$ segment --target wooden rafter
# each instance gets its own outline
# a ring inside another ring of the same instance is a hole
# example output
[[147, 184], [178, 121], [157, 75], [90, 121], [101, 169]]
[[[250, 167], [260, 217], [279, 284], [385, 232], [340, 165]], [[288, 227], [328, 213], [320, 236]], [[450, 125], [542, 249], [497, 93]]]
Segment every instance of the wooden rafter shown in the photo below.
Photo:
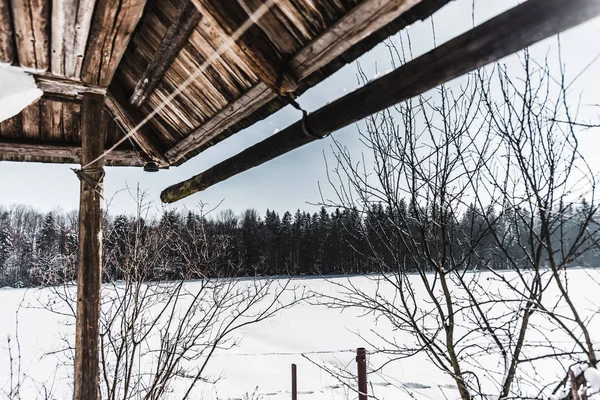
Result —
[[82, 81], [88, 84], [108, 87], [123, 56], [133, 33], [142, 15], [147, 0], [98, 0], [96, 6], [92, 23], [92, 28], [89, 35], [81, 76]]
[[81, 100], [83, 94], [85, 93], [106, 94], [106, 88], [94, 85], [90, 85], [84, 83], [58, 77], [48, 74], [33, 74], [34, 77], [38, 86], [45, 94], [71, 98], [77, 100]]
[[188, 1], [186, 5], [179, 10], [178, 14], [161, 42], [148, 67], [140, 78], [136, 86], [130, 99], [130, 103], [138, 107], [145, 102], [161, 80], [167, 70], [181, 49], [186, 43], [190, 35], [200, 20], [201, 16], [194, 4]]
[[[587, 21], [600, 15], [600, 0], [529, 0], [490, 20], [485, 23], [400, 67], [387, 75], [325, 106], [311, 114], [303, 121], [299, 121], [280, 132], [207, 170], [187, 180], [164, 190], [161, 194], [162, 201], [168, 203], [174, 202], [211, 186], [228, 178], [259, 165], [402, 101], [408, 100], [437, 86], [518, 51], [537, 42]], [[312, 135], [306, 134], [307, 128]]]
[[290, 68], [299, 79], [303, 79], [321, 68], [353, 46], [374, 32], [385, 26], [423, 0], [402, 0], [398, 1], [382, 0], [369, 0], [362, 2], [350, 11], [333, 26], [295, 55], [290, 64]]
[[265, 84], [261, 82], [233, 102], [227, 107], [204, 123], [187, 137], [165, 153], [166, 158], [172, 163], [179, 161], [186, 153], [200, 147], [212, 139], [239, 120], [250, 115], [269, 101], [275, 98], [276, 94]]
[[49, 9], [50, 1], [44, 0], [11, 0], [13, 17], [13, 25], [19, 62], [21, 67], [29, 71], [47, 71], [49, 67], [49, 47], [47, 35], [49, 22]]
[[[314, 40], [303, 50], [293, 57], [289, 65], [290, 71], [301, 80], [306, 78], [312, 73], [333, 60], [345, 51], [371, 34], [382, 28], [422, 0], [364, 0], [349, 12], [327, 31]], [[167, 151], [165, 155], [173, 165], [188, 153], [203, 146], [239, 120], [251, 114], [276, 97], [276, 93], [267, 85], [260, 82], [226, 108], [209, 119], [184, 139]]]
[[90, 31], [93, 13], [96, 0], [52, 0], [52, 13], [51, 20], [52, 24], [51, 35], [51, 71], [54, 75], [63, 76], [71, 78], [80, 78], [82, 67], [87, 42]]
[[[47, 144], [8, 142], [0, 139], [0, 154], [5, 155], [29, 157], [57, 157], [67, 159], [74, 163], [81, 163], [81, 148], [77, 146], [51, 145]], [[124, 165], [141, 166], [137, 152], [133, 150], [114, 150], [108, 154], [105, 159], [107, 165]]]
[[254, 23], [238, 38], [233, 37], [237, 30], [248, 21], [249, 16], [246, 10], [240, 5], [239, 0], [223, 0], [219, 1], [205, 0], [192, 0], [200, 12], [208, 21], [212, 16], [213, 21], [207, 22], [222, 29], [225, 36], [236, 39], [237, 44], [246, 56], [246, 60], [255, 74], [266, 84], [277, 93], [284, 94], [294, 91], [297, 86], [297, 82], [287, 69], [286, 62], [262, 29]]
[[[125, 133], [132, 131], [143, 119], [139, 111], [129, 104], [121, 91], [120, 92], [117, 84], [108, 91], [106, 98], [106, 106], [122, 128]], [[139, 129], [133, 134], [132, 139], [139, 147], [148, 161], [152, 160], [160, 166], [165, 167], [169, 165], [152, 133], [148, 128], [148, 123]]]

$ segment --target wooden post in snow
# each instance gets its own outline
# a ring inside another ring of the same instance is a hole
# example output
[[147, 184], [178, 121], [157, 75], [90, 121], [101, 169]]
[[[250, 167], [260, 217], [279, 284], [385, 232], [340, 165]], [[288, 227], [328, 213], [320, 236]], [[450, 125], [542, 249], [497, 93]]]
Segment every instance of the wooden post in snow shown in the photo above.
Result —
[[87, 93], [83, 96], [82, 115], [82, 143], [80, 188], [79, 231], [76, 337], [74, 383], [74, 400], [95, 400], [100, 398], [99, 381], [99, 359], [98, 355], [101, 277], [102, 271], [102, 213], [101, 209], [103, 189], [103, 161], [99, 160], [87, 166], [104, 152], [104, 143], [106, 124], [104, 116], [104, 96], [96, 94]]
[[366, 348], [357, 348], [357, 356], [356, 358], [357, 366], [358, 382], [359, 400], [368, 400], [368, 384], [367, 377]]
[[291, 368], [292, 376], [292, 389], [291, 387], [292, 395], [292, 400], [297, 400], [297, 368], [296, 364], [292, 364]]

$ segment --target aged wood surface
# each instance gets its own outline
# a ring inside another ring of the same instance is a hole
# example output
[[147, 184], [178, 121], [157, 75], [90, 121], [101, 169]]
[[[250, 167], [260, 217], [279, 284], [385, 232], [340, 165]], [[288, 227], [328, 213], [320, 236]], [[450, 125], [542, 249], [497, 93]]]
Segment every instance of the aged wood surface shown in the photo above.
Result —
[[[106, 107], [116, 119], [123, 129], [125, 134], [132, 130], [142, 121], [142, 117], [136, 109], [128, 103], [121, 92], [116, 87], [108, 91], [106, 99]], [[156, 140], [149, 130], [149, 126], [145, 125], [136, 131], [131, 138], [138, 145], [145, 156], [154, 161], [160, 166], [167, 166], [170, 165], [163, 155]]]
[[13, 16], [13, 25], [18, 56], [21, 67], [29, 71], [47, 71], [49, 66], [49, 39], [48, 34], [49, 12], [49, 1], [45, 0], [11, 0]]
[[[0, 140], [0, 154], [34, 158], [41, 157], [56, 157], [68, 159], [73, 163], [81, 163], [81, 148], [78, 146], [54, 145], [31, 143], [9, 142]], [[108, 154], [105, 160], [106, 164], [111, 165], [122, 165], [141, 166], [142, 164], [138, 158], [137, 152], [133, 150], [115, 150]]]
[[239, 38], [235, 37], [235, 32], [251, 18], [237, 0], [225, 0], [217, 2], [206, 0], [193, 0], [195, 5], [203, 16], [209, 14], [217, 20], [227, 36], [235, 40], [247, 57], [251, 69], [258, 75], [261, 80], [278, 93], [282, 94], [294, 91], [298, 85], [294, 77], [289, 74], [285, 60], [264, 32], [253, 22], [246, 31]]
[[97, 0], [96, 8], [93, 19], [86, 50], [81, 77], [84, 83], [107, 87], [111, 82], [136, 26], [142, 15], [146, 0]]
[[384, 76], [310, 114], [304, 122], [312, 136], [306, 135], [302, 120], [298, 121], [282, 131], [201, 173], [185, 181], [165, 189], [161, 194], [161, 201], [168, 203], [174, 202], [304, 145], [377, 112], [423, 93], [439, 85], [518, 51], [539, 41], [573, 27], [600, 15], [600, 0], [529, 0], [496, 17]]
[[[100, 399], [99, 353], [98, 349], [102, 266], [102, 224], [103, 168], [103, 159], [93, 162], [104, 150], [104, 134], [102, 129], [106, 127], [104, 112], [104, 96], [86, 93], [83, 97], [82, 116], [82, 153], [81, 160], [83, 167], [81, 173], [85, 174], [86, 179], [80, 179], [79, 237], [78, 256], [77, 315], [76, 322], [74, 380], [74, 400], [91, 400]], [[92, 161], [91, 165], [85, 166]]]
[[299, 79], [303, 79], [324, 66], [336, 57], [342, 54], [352, 46], [389, 23], [423, 0], [364, 0], [324, 33], [314, 40], [295, 55], [290, 64], [291, 68]]
[[51, 70], [53, 74], [73, 78], [79, 78], [81, 73], [82, 65], [82, 61], [84, 56], [96, 0], [52, 0], [51, 57]]
[[[315, 39], [306, 47], [294, 56], [290, 62], [290, 68], [299, 79], [305, 78], [337, 57], [353, 45], [387, 24], [422, 0], [403, 0], [399, 1], [381, 0], [365, 0], [351, 10], [331, 28]], [[274, 92], [265, 91], [262, 83], [259, 83], [242, 96], [231, 103], [221, 111], [214, 115], [177, 144], [167, 151], [166, 155], [172, 163], [178, 162], [189, 152], [199, 148], [217, 136], [223, 131], [242, 119], [254, 112], [276, 97]], [[259, 94], [255, 99], [250, 97]], [[279, 9], [284, 7], [278, 3]]]
[[162, 78], [165, 72], [170, 66], [181, 49], [187, 42], [191, 33], [195, 28], [200, 20], [201, 16], [194, 4], [189, 1], [180, 10], [175, 20], [168, 30], [165, 36], [161, 42], [148, 67], [144, 72], [135, 88], [130, 100], [130, 103], [138, 107], [147, 100], [148, 96], [156, 87]]
[[84, 92], [85, 93], [106, 94], [106, 88], [74, 81], [47, 74], [33, 74], [34, 77], [39, 88], [46, 94], [50, 94], [81, 99]]
[[11, 13], [10, 10], [10, 0], [0, 0], [0, 63], [8, 64], [12, 64], [14, 57], [13, 30]]
[[[285, 56], [290, 56], [299, 51], [302, 47], [302, 43], [293, 33], [293, 28], [289, 25], [287, 25], [285, 19], [280, 13], [278, 5], [278, 1], [264, 16], [255, 22], [267, 36], [270, 41], [275, 45], [280, 53]], [[247, 15], [251, 15], [259, 9], [265, 2], [261, 0], [246, 0], [238, 2]]]
[[170, 163], [174, 163], [181, 159], [186, 153], [205, 144], [240, 119], [245, 117], [251, 114], [266, 103], [276, 97], [276, 94], [261, 82], [241, 97], [228, 105], [224, 110], [220, 112], [203, 124], [196, 130], [165, 153]]

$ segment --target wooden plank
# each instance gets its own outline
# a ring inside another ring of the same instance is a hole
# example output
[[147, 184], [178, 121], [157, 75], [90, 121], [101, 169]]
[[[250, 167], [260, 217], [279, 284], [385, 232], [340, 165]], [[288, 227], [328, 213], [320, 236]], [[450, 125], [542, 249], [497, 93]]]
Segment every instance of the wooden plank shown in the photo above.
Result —
[[23, 140], [39, 140], [40, 136], [40, 102], [36, 102], [35, 104], [29, 106], [22, 110], [21, 114], [23, 127], [22, 125]]
[[[254, 73], [264, 82], [277, 93], [282, 94], [292, 92], [298, 87], [295, 79], [287, 70], [287, 60], [278, 51], [268, 37], [255, 23], [259, 18], [252, 19], [240, 4], [238, 0], [224, 0], [216, 2], [209, 0], [192, 0], [206, 21], [211, 16], [224, 32], [226, 36], [237, 43], [247, 57], [247, 62]], [[267, 5], [275, 4], [273, 0], [264, 3], [265, 7], [258, 13], [262, 19], [262, 10], [268, 11]]]
[[18, 57], [21, 67], [29, 71], [42, 72], [47, 71], [49, 66], [49, 38], [48, 33], [49, 29], [48, 25], [49, 15], [49, 1], [45, 0], [11, 0], [12, 6], [15, 37]]
[[104, 96], [86, 93], [83, 97], [82, 114], [82, 145], [81, 162], [83, 166], [81, 172], [85, 179], [80, 178], [79, 236], [77, 286], [77, 307], [74, 372], [74, 400], [99, 400], [101, 396], [99, 387], [100, 379], [98, 344], [99, 340], [100, 301], [102, 277], [102, 207], [104, 171], [102, 158], [95, 162], [103, 152], [106, 123], [104, 112]]
[[94, 85], [87, 84], [54, 76], [47, 74], [33, 74], [34, 77], [39, 88], [46, 94], [55, 95], [77, 99], [81, 99], [84, 93], [89, 93], [102, 95], [106, 94], [106, 88]]
[[51, 60], [51, 70], [54, 75], [64, 76], [71, 78], [79, 78], [81, 73], [82, 65], [82, 61], [84, 56], [96, 0], [52, 0], [52, 7]]
[[[537, 42], [587, 21], [600, 15], [600, 0], [529, 0], [398, 68], [394, 71], [331, 103], [312, 113], [303, 121], [298, 121], [282, 131], [201, 173], [185, 181], [165, 189], [161, 194], [161, 200], [166, 203], [172, 203], [311, 142], [368, 116], [423, 93], [443, 83], [514, 53]], [[306, 134], [307, 128], [311, 135]]]
[[[114, 85], [109, 90], [106, 99], [106, 107], [117, 121], [126, 134], [131, 131], [141, 122], [143, 118], [138, 110], [129, 105], [124, 96], [119, 90], [118, 85]], [[139, 146], [145, 157], [155, 162], [160, 166], [168, 167], [169, 163], [163, 155], [157, 141], [148, 129], [148, 123], [136, 131], [131, 137], [134, 142]]]
[[133, 32], [143, 13], [146, 0], [130, 0], [126, 1], [116, 0], [98, 0], [96, 6], [83, 64], [81, 76], [82, 81], [89, 84], [107, 87], [111, 82], [118, 66], [130, 40]]
[[423, 0], [364, 0], [349, 12], [334, 25], [295, 55], [291, 62], [290, 67], [296, 76], [301, 80], [323, 67], [354, 45], [378, 30], [384, 27]]
[[[280, 53], [285, 56], [291, 56], [298, 52], [303, 47], [301, 42], [293, 35], [288, 27], [284, 23], [279, 15], [280, 11], [277, 3], [261, 18], [256, 21], [256, 23], [268, 37], [271, 42], [275, 45]], [[250, 15], [257, 11], [264, 2], [263, 0], [244, 0], [239, 2], [246, 13]]]
[[190, 35], [200, 20], [201, 16], [194, 4], [189, 1], [180, 10], [157, 49], [150, 63], [138, 82], [130, 99], [130, 103], [138, 107], [146, 101], [148, 97], [154, 90], [175, 58], [183, 47], [187, 42]]
[[[0, 154], [23, 157], [56, 157], [69, 159], [74, 163], [81, 163], [81, 148], [78, 146], [67, 146], [59, 145], [41, 144], [33, 142], [23, 143], [12, 141], [0, 140]], [[106, 164], [113, 165], [142, 166], [137, 152], [133, 150], [114, 150], [105, 157]]]
[[12, 21], [10, 10], [9, 0], [0, 0], [0, 64], [12, 64], [14, 59], [14, 45]]
[[238, 99], [233, 102], [220, 112], [203, 124], [184, 139], [165, 153], [168, 160], [172, 164], [178, 161], [187, 153], [200, 147], [215, 137], [223, 131], [241, 119], [250, 115], [269, 101], [275, 98], [277, 95], [262, 82], [255, 86]]

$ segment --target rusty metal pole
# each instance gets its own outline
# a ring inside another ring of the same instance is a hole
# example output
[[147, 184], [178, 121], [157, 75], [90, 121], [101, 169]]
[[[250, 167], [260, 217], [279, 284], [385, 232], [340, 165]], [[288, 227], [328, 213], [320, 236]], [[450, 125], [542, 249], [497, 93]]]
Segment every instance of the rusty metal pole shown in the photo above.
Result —
[[297, 400], [297, 368], [296, 364], [292, 364], [291, 368], [292, 378], [292, 400]]
[[367, 378], [366, 357], [366, 352], [365, 348], [357, 348], [357, 357], [356, 357], [358, 376], [358, 382], [359, 400], [367, 400], [368, 398]]

